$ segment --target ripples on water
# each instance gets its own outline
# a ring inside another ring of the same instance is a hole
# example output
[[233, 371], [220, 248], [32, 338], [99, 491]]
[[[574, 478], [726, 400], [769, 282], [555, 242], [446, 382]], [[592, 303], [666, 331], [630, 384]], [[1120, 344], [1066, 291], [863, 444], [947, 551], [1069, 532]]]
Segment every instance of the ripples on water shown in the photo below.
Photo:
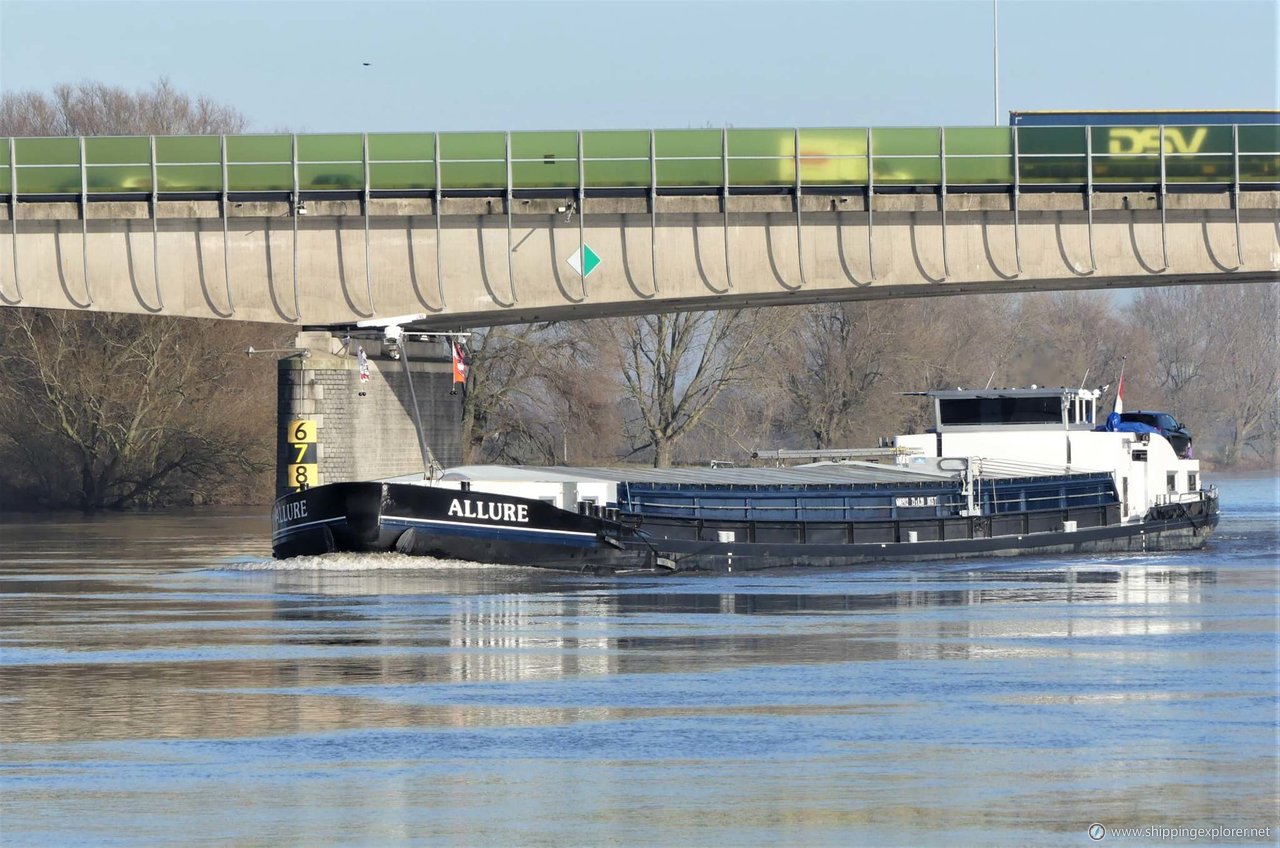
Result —
[[178, 843], [643, 845], [1092, 844], [1084, 832], [1092, 821], [1120, 827], [1276, 827], [1276, 480], [1225, 480], [1223, 523], [1209, 551], [1145, 556], [975, 561], [863, 571], [609, 579], [384, 555], [269, 560], [266, 516], [207, 512], [0, 524], [3, 660], [0, 670], [0, 843], [22, 845]]

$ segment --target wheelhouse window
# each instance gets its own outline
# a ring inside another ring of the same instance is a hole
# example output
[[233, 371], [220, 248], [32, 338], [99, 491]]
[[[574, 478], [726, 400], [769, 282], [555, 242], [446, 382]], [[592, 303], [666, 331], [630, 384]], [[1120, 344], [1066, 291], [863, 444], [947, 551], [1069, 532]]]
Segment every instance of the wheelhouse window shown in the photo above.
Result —
[[939, 419], [942, 426], [957, 426], [1003, 424], [1040, 424], [1059, 425], [1064, 422], [1061, 396], [957, 398], [939, 398]]
[[1194, 492], [1198, 490], [1198, 474], [1195, 472], [1188, 472], [1188, 491]]
[[1069, 424], [1086, 423], [1094, 423], [1094, 402], [1092, 398], [1077, 395], [1073, 400], [1068, 401], [1067, 407]]
[[1177, 472], [1167, 472], [1167, 491], [1169, 494], [1173, 494], [1177, 492]]

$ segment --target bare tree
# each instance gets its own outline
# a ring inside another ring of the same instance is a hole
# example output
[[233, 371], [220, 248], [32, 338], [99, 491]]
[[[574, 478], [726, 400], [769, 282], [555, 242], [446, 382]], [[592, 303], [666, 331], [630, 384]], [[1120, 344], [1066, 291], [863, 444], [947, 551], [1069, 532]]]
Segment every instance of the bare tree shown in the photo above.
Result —
[[470, 348], [471, 366], [468, 382], [468, 395], [464, 405], [462, 434], [464, 461], [470, 463], [485, 460], [546, 463], [555, 462], [562, 451], [563, 429], [551, 400], [559, 393], [553, 386], [566, 380], [571, 370], [573, 343], [560, 328], [545, 323], [483, 329], [472, 335]]
[[636, 429], [632, 453], [652, 449], [655, 468], [672, 465], [676, 443], [702, 422], [725, 390], [758, 379], [761, 365], [769, 355], [768, 339], [785, 331], [785, 322], [779, 321], [776, 313], [767, 318], [761, 311], [729, 310], [714, 312], [694, 312], [611, 319], [591, 322], [580, 330], [603, 363], [621, 373], [625, 399], [633, 412]]
[[[249, 342], [268, 347], [280, 331], [274, 328], [151, 317], [9, 308], [0, 311], [0, 490], [30, 506], [78, 506], [85, 510], [222, 498], [232, 489], [270, 492], [260, 476], [269, 465], [274, 374], [257, 362], [250, 364], [241, 353]], [[0, 135], [183, 133], [235, 132], [244, 128], [246, 119], [232, 108], [179, 93], [163, 79], [149, 89], [137, 92], [93, 82], [56, 86], [51, 94], [18, 91], [0, 96]]]
[[73, 505], [85, 510], [207, 499], [239, 475], [266, 469], [270, 435], [268, 405], [233, 389], [250, 381], [259, 364], [228, 354], [226, 328], [210, 322], [104, 314], [85, 321], [85, 316], [57, 311], [9, 309], [0, 314], [0, 440], [11, 446], [5, 476], [35, 482], [33, 495], [49, 506]]
[[545, 360], [548, 372], [542, 381], [545, 391], [540, 404], [554, 422], [560, 434], [558, 459], [566, 464], [586, 465], [612, 463], [625, 452], [623, 440], [624, 428], [621, 382], [619, 372], [602, 368], [590, 349], [580, 343], [573, 332], [566, 332], [564, 341]]
[[873, 392], [889, 374], [896, 371], [906, 347], [900, 337], [902, 324], [888, 315], [894, 305], [864, 303], [820, 304], [806, 309], [801, 317], [799, 333], [780, 348], [779, 359], [785, 357], [793, 363], [784, 376], [784, 384], [795, 408], [797, 424], [805, 429], [815, 448], [845, 447], [860, 429], [861, 421], [873, 407]]
[[940, 302], [907, 300], [813, 305], [802, 309], [795, 335], [779, 347], [778, 361], [787, 363], [779, 377], [791, 404], [784, 416], [785, 429], [803, 434], [807, 443], [820, 448], [865, 445], [882, 436], [928, 427], [924, 405], [900, 396], [905, 391], [985, 383], [992, 372], [1006, 372], [1017, 348], [1017, 333], [1011, 333], [1013, 305], [1007, 297], [965, 297]]
[[1280, 284], [1217, 286], [1210, 299], [1214, 382], [1219, 390], [1214, 393], [1225, 436], [1222, 458], [1225, 465], [1236, 465], [1246, 460], [1246, 453], [1252, 451], [1256, 460], [1269, 460], [1274, 453], [1276, 433], [1265, 428], [1280, 398], [1280, 363], [1277, 359], [1277, 316], [1280, 305]]
[[1128, 308], [1132, 324], [1145, 326], [1152, 346], [1154, 384], [1165, 393], [1166, 403], [1175, 408], [1183, 408], [1209, 376], [1213, 357], [1215, 328], [1206, 326], [1211, 296], [1203, 287], [1167, 287], [1144, 289]]
[[1150, 369], [1164, 405], [1195, 432], [1198, 453], [1216, 457], [1229, 466], [1249, 461], [1272, 461], [1276, 450], [1277, 390], [1277, 315], [1279, 286], [1249, 285], [1162, 288], [1146, 290], [1130, 305], [1129, 318], [1135, 330], [1144, 329], [1151, 341]]
[[1141, 351], [1141, 341], [1116, 310], [1107, 292], [1066, 292], [1022, 295], [1009, 318], [1012, 325], [1007, 331], [1016, 339], [1006, 372], [996, 377], [1010, 380], [1004, 385], [1079, 385], [1083, 382], [1113, 383], [1123, 357], [1129, 356], [1131, 363], [1137, 364]]
[[0, 136], [19, 136], [175, 134], [215, 134], [240, 132], [247, 126], [247, 119], [234, 108], [214, 102], [203, 96], [193, 98], [174, 89], [167, 79], [162, 78], [149, 89], [135, 92], [93, 81], [56, 85], [50, 94], [32, 91], [6, 93], [0, 99]]

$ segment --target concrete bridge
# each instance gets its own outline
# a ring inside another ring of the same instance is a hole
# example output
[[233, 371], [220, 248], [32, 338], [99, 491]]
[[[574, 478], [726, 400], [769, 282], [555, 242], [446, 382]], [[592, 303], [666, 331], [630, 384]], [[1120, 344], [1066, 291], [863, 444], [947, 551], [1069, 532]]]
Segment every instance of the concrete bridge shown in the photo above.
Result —
[[1280, 155], [1275, 126], [1197, 129], [1152, 128], [1153, 150], [1101, 137], [1112, 128], [1056, 127], [899, 130], [703, 130], [625, 133], [532, 133], [156, 138], [8, 139], [2, 179], [9, 236], [0, 238], [0, 297], [6, 305], [223, 318], [314, 326], [424, 313], [417, 326], [449, 328], [662, 311], [988, 292], [1261, 281], [1280, 279]]

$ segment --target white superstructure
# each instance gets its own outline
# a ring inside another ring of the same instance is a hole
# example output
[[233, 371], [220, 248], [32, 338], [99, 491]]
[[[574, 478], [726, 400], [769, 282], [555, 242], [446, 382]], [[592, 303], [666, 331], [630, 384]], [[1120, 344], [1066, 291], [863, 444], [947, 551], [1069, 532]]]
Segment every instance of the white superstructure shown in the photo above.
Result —
[[940, 391], [919, 393], [934, 400], [936, 426], [928, 433], [895, 437], [896, 447], [914, 448], [926, 456], [967, 458], [975, 471], [996, 462], [1026, 463], [1063, 468], [1063, 472], [1105, 471], [1113, 474], [1125, 521], [1139, 521], [1152, 505], [1196, 498], [1201, 485], [1199, 460], [1179, 458], [1168, 440], [1160, 434], [1098, 430], [1097, 402], [1101, 393], [1097, 390], [1066, 388], [1031, 388]]

